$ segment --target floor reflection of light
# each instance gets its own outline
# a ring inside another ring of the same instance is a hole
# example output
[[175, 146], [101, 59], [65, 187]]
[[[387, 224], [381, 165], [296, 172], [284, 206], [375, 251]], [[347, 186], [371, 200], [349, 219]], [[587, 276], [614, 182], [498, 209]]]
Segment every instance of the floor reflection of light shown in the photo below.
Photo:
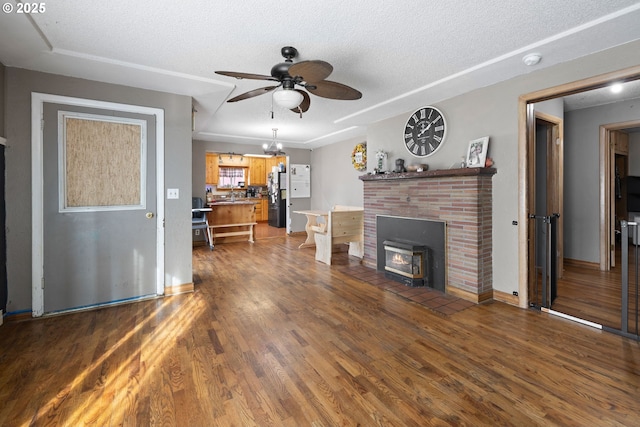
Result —
[[[191, 295], [163, 298], [160, 306], [152, 310], [142, 321], [138, 323], [96, 360], [94, 361], [70, 383], [63, 387], [59, 393], [42, 407], [32, 419], [24, 422], [23, 426], [44, 424], [50, 422], [52, 415], [59, 419], [58, 424], [71, 426], [88, 424], [103, 425], [118, 424], [136, 414], [136, 406], [141, 404], [137, 399], [137, 393], [139, 389], [148, 385], [167, 356], [174, 349], [177, 338], [186, 331], [193, 329], [205, 306], [204, 302]], [[94, 387], [93, 392], [84, 392], [81, 389], [86, 378], [100, 370], [107, 369], [105, 382]], [[108, 361], [120, 348], [130, 352], [123, 361], [117, 361], [117, 369], [111, 373]], [[138, 345], [133, 346], [127, 342], [146, 328], [152, 330]], [[99, 400], [101, 404], [94, 404], [94, 400]], [[71, 398], [74, 403], [64, 402]], [[140, 304], [153, 304], [153, 302], [145, 302]], [[105, 405], [109, 410], [105, 411]]]

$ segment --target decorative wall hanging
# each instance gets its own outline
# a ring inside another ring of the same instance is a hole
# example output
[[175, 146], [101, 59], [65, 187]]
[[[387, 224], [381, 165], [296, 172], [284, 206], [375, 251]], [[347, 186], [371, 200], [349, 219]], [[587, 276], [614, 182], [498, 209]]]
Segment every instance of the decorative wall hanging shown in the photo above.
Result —
[[352, 153], [352, 164], [355, 169], [359, 171], [363, 171], [366, 170], [367, 163], [366, 150], [366, 143], [358, 143], [355, 147]]
[[375, 169], [376, 174], [380, 174], [385, 172], [386, 168], [386, 163], [387, 153], [381, 149], [378, 149], [376, 153], [377, 165]]

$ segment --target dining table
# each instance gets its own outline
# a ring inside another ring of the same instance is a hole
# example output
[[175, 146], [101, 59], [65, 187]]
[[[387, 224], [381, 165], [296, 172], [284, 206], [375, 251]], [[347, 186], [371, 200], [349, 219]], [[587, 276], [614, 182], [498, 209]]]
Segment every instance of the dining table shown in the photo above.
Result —
[[305, 215], [307, 220], [305, 227], [305, 230], [307, 234], [307, 238], [298, 248], [312, 247], [316, 247], [315, 236], [315, 232], [323, 232], [326, 230], [328, 215], [328, 211], [318, 210], [300, 210], [293, 213]]

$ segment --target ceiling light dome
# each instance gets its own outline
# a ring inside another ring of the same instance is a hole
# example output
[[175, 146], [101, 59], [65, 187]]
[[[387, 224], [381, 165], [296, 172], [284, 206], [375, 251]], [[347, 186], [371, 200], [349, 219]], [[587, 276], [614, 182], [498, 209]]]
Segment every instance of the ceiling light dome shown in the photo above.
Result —
[[273, 93], [273, 98], [275, 103], [281, 107], [288, 109], [293, 109], [299, 106], [303, 99], [303, 95], [297, 91], [292, 89], [282, 89]]

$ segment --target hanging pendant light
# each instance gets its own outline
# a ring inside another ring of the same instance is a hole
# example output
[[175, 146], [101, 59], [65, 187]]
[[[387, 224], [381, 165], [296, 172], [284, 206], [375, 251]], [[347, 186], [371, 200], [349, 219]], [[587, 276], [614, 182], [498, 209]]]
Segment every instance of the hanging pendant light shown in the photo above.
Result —
[[282, 150], [283, 147], [282, 144], [277, 142], [277, 128], [273, 128], [273, 138], [270, 144], [264, 143], [263, 148], [265, 154], [275, 156], [283, 155], [285, 154]]

